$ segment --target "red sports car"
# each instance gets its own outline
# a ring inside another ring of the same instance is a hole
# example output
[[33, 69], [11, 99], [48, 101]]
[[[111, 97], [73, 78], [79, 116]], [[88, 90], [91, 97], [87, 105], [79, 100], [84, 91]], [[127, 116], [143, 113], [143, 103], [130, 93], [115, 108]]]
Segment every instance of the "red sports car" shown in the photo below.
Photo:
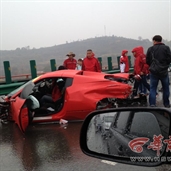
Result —
[[[93, 72], [73, 70], [60, 70], [58, 71], [50, 72], [42, 75], [34, 79], [29, 81], [17, 89], [13, 91], [4, 98], [4, 102], [1, 103], [0, 112], [1, 118], [5, 117], [9, 120], [14, 121], [18, 124], [19, 128], [24, 132], [30, 123], [35, 122], [51, 122], [58, 121], [62, 119], [70, 121], [79, 120], [84, 120], [87, 115], [92, 111], [98, 109], [113, 107], [115, 107], [116, 99], [127, 99], [130, 95], [132, 91], [132, 86], [128, 84], [129, 74], [117, 73], [119, 74], [110, 74]], [[44, 105], [41, 104], [41, 100], [44, 95], [51, 97], [52, 93], [51, 86], [54, 82], [59, 82], [62, 89], [61, 97], [56, 102], [52, 103], [47, 103]]]

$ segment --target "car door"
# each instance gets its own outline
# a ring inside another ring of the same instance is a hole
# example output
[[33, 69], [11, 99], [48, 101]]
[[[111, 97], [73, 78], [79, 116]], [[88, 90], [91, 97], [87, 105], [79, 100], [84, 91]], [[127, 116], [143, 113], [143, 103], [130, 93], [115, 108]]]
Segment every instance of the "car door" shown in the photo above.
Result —
[[34, 86], [34, 83], [32, 82], [28, 82], [30, 83], [26, 85], [23, 89], [21, 93], [15, 98], [14, 102], [12, 102], [12, 112], [13, 118], [15, 122], [19, 127], [22, 132], [24, 133], [25, 131], [32, 119], [32, 115], [30, 111], [27, 106], [29, 106], [31, 104], [31, 100], [28, 98], [30, 93], [31, 93]]
[[31, 115], [29, 118], [29, 114], [28, 107], [26, 105], [27, 100], [25, 99], [23, 99], [17, 96], [15, 100], [15, 103], [14, 101], [12, 105], [13, 109], [13, 114], [14, 120], [15, 122], [23, 133], [24, 133], [26, 129], [31, 121]]

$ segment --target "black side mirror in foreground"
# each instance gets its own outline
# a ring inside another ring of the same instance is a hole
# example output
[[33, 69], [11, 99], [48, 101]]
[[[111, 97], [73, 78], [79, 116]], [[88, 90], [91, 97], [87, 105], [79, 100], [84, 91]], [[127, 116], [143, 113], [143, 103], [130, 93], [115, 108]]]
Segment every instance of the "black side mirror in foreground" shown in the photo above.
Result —
[[98, 158], [111, 161], [128, 164], [143, 166], [154, 166], [159, 165], [163, 163], [171, 163], [171, 133], [170, 129], [171, 119], [171, 111], [166, 108], [151, 108], [139, 107], [137, 108], [120, 108], [94, 111], [88, 115], [83, 123], [80, 136], [80, 146], [83, 152], [87, 155]]

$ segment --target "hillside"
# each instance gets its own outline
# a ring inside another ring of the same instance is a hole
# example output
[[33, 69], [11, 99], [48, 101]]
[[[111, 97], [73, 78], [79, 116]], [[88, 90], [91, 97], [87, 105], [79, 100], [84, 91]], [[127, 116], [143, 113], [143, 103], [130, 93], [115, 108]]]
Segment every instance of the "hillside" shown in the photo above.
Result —
[[[46, 47], [38, 49], [30, 49], [29, 46], [24, 48], [17, 48], [16, 50], [6, 51], [0, 51], [0, 56], [1, 62], [0, 73], [1, 77], [4, 73], [3, 68], [3, 61], [10, 61], [10, 63], [12, 75], [20, 74], [29, 73], [30, 71], [29, 61], [34, 59], [35, 61], [36, 59], [37, 69], [39, 71], [43, 71], [45, 72], [50, 71], [50, 59], [55, 59], [57, 63], [57, 66], [61, 65], [66, 58], [66, 54], [71, 51], [75, 53], [76, 55], [76, 59], [85, 57], [87, 48], [88, 49], [92, 49], [96, 55], [98, 57], [102, 57], [103, 59], [103, 65], [107, 65], [107, 58], [105, 57], [111, 56], [113, 60], [113, 65], [116, 65], [116, 61], [117, 56], [120, 56], [121, 52], [123, 49], [127, 49], [129, 51], [129, 55], [132, 56], [131, 50], [135, 47], [138, 46], [143, 46], [144, 48], [144, 52], [146, 53], [147, 48], [151, 46], [153, 44], [148, 39], [142, 40], [127, 39], [127, 38], [112, 36], [103, 36], [105, 37], [100, 37], [92, 38], [80, 41], [77, 41], [69, 43], [58, 45], [57, 45], [50, 47]], [[166, 41], [166, 44], [171, 45], [171, 42]]]

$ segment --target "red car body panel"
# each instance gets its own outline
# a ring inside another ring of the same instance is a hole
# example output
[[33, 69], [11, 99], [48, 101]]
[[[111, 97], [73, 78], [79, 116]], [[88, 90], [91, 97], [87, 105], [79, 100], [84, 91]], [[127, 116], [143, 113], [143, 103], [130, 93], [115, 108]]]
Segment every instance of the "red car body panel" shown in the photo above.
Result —
[[12, 114], [13, 118], [13, 119], [17, 125], [18, 125], [22, 132], [26, 132], [25, 131], [29, 124], [28, 110], [27, 107], [25, 107], [23, 106], [25, 102], [25, 99], [22, 99], [18, 97], [15, 98], [17, 99], [13, 102], [11, 102], [11, 107], [13, 115]]
[[[60, 111], [54, 114], [51, 114], [47, 116], [34, 117], [32, 122], [46, 122], [59, 121], [60, 119], [73, 120], [84, 120], [85, 118], [91, 111], [96, 110], [96, 106], [99, 100], [106, 98], [113, 98], [126, 99], [130, 94], [133, 88], [128, 84], [107, 79], [107, 77], [116, 78], [120, 79], [121, 78], [125, 79], [129, 79], [129, 74], [109, 74], [93, 72], [72, 70], [58, 70], [60, 71], [50, 72], [42, 75], [32, 80], [33, 83], [36, 84], [42, 80], [48, 78], [69, 78], [73, 79], [72, 84], [66, 87], [65, 92], [63, 107]], [[28, 111], [27, 107], [24, 104], [26, 99], [19, 98], [19, 96], [23, 89], [22, 89], [12, 95], [11, 98], [15, 99], [15, 102], [11, 102], [11, 110], [10, 108], [12, 118], [18, 125], [20, 129], [24, 132], [29, 124], [29, 120]]]

